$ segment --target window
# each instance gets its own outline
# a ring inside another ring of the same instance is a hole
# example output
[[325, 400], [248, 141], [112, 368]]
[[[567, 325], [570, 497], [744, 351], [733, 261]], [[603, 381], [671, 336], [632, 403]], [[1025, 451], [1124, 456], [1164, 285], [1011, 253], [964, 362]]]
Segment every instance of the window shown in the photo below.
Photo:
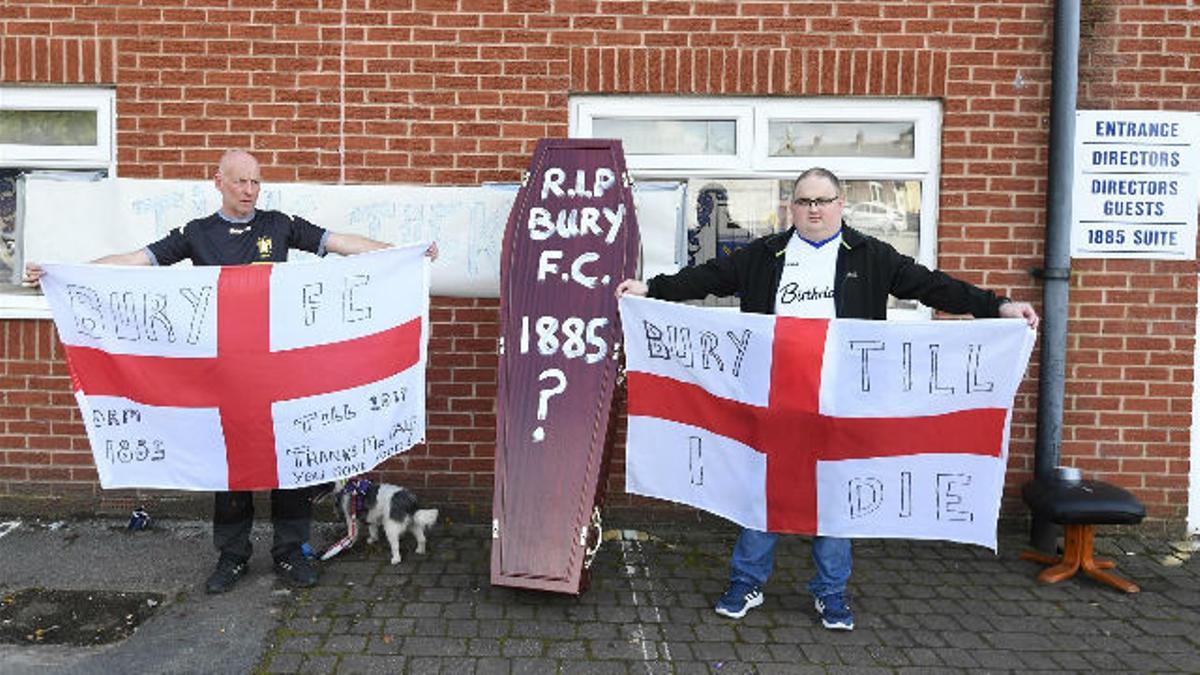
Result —
[[68, 169], [80, 168], [109, 169], [113, 160], [113, 112], [114, 98], [112, 89], [86, 88], [0, 87], [0, 167], [18, 167]]
[[48, 309], [40, 293], [20, 286], [21, 267], [20, 176], [32, 170], [66, 170], [91, 175], [98, 171], [106, 175], [114, 175], [114, 91], [101, 88], [9, 87], [0, 86], [0, 318], [24, 318], [49, 317]]
[[737, 156], [737, 125], [734, 119], [649, 119], [598, 117], [593, 120], [593, 134], [598, 137], [620, 136], [645, 155], [672, 155], [689, 154], [699, 156]]
[[642, 170], [654, 170], [654, 175], [678, 174], [683, 167], [698, 170], [733, 170], [748, 163], [753, 149], [753, 107], [731, 103], [717, 107], [702, 101], [661, 97], [630, 98], [578, 97], [571, 101], [571, 136], [588, 138], [618, 138], [622, 140], [628, 168]]
[[802, 120], [769, 120], [768, 125], [768, 157], [845, 157], [910, 158], [914, 156], [914, 122], [893, 123], [868, 121], [840, 122], [829, 121], [817, 122]]
[[[621, 139], [628, 167], [638, 180], [673, 180], [686, 184], [686, 248], [677, 258], [691, 264], [726, 255], [753, 238], [789, 227], [787, 206], [795, 176], [811, 166], [823, 166], [841, 177], [847, 206], [843, 216], [849, 224], [886, 241], [926, 265], [934, 267], [940, 150], [940, 105], [937, 101], [913, 100], [798, 98], [722, 98], [577, 96], [570, 100], [571, 136]], [[927, 318], [931, 313], [916, 302], [892, 300], [890, 314], [896, 318]], [[729, 300], [704, 303], [721, 305], [737, 304]]]

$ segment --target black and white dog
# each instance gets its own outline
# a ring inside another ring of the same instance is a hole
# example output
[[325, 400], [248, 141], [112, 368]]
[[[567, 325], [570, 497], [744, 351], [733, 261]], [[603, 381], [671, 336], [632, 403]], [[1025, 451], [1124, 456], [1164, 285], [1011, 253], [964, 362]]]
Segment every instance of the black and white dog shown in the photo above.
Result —
[[408, 531], [417, 541], [416, 553], [423, 555], [426, 551], [426, 531], [435, 524], [439, 514], [438, 509], [422, 509], [412, 492], [402, 487], [385, 483], [377, 483], [362, 478], [336, 482], [332, 494], [335, 498], [335, 506], [347, 525], [348, 535], [324, 553], [323, 559], [328, 559], [353, 545], [358, 539], [358, 523], [365, 523], [368, 528], [367, 544], [376, 543], [380, 526], [384, 530], [392, 553], [391, 564], [401, 563], [399, 544], [401, 536]]

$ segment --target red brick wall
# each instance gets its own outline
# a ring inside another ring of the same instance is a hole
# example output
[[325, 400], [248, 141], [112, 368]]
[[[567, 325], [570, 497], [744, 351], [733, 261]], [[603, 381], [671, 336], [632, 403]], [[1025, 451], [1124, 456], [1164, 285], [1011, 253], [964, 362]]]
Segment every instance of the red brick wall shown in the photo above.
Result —
[[[1135, 491], [1153, 514], [1170, 519], [1185, 518], [1188, 485], [1197, 291], [1197, 262], [1097, 260], [1081, 260], [1073, 263], [1066, 408], [1062, 454], [1089, 473], [1105, 475]], [[1200, 110], [1200, 7], [1191, 2], [1088, 2], [1082, 14], [1080, 109], [1129, 109]]]
[[32, 494], [88, 494], [93, 492], [97, 475], [78, 412], [74, 405], [62, 351], [52, 323], [48, 321], [0, 321], [3, 353], [0, 369], [0, 451], [0, 494], [28, 491]]
[[[945, 104], [938, 264], [944, 269], [1022, 300], [1040, 301], [1040, 286], [1028, 272], [1042, 264], [1053, 3], [1049, 0], [823, 2], [520, 0], [277, 0], [267, 9], [230, 8], [225, 0], [76, 2], [9, 0], [0, 10], [0, 83], [96, 83], [116, 86], [119, 174], [128, 177], [205, 178], [225, 146], [249, 147], [263, 160], [267, 180], [474, 184], [518, 179], [538, 138], [567, 134], [567, 99], [571, 93], [909, 97], [938, 98]], [[1194, 262], [1077, 261], [1072, 281], [1063, 461], [1134, 489], [1157, 519], [1182, 523], [1186, 510], [1196, 278]], [[440, 499], [490, 511], [494, 424], [496, 301], [437, 298], [434, 303], [429, 384], [429, 443], [388, 464], [388, 474]], [[1080, 107], [1200, 110], [1200, 9], [1187, 0], [1084, 2]], [[94, 492], [94, 475], [50, 324], [43, 322], [1, 321], [0, 494]], [[1036, 364], [1020, 393], [1014, 417], [1010, 487], [1026, 479], [1031, 471], [1036, 409]], [[621, 465], [618, 452], [609, 491], [620, 501]], [[1020, 513], [1011, 491], [1005, 510]]]

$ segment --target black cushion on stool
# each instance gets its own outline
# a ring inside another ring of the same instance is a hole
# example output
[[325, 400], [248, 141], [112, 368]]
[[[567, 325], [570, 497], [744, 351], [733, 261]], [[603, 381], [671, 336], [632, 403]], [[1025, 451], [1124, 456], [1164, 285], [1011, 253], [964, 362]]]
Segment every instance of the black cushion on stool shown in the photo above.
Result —
[[1033, 512], [1055, 523], [1062, 524], [1138, 524], [1145, 516], [1145, 508], [1133, 494], [1122, 488], [1105, 482], [1092, 480], [1067, 481], [1053, 480], [1044, 481], [1034, 480], [1024, 484], [1022, 488], [1023, 499]]

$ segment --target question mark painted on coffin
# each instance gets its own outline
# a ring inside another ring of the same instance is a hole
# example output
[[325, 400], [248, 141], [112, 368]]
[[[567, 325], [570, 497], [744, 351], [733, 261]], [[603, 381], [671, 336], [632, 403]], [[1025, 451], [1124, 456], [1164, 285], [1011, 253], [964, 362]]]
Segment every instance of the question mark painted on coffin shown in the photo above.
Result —
[[[539, 421], [545, 420], [548, 412], [548, 405], [549, 399], [565, 390], [567, 385], [566, 377], [560, 369], [553, 368], [542, 371], [538, 378], [539, 382], [557, 377], [558, 383], [552, 387], [540, 390], [538, 402], [537, 417]], [[539, 426], [532, 432], [533, 442], [541, 442], [545, 437], [545, 432], [543, 426]]]

